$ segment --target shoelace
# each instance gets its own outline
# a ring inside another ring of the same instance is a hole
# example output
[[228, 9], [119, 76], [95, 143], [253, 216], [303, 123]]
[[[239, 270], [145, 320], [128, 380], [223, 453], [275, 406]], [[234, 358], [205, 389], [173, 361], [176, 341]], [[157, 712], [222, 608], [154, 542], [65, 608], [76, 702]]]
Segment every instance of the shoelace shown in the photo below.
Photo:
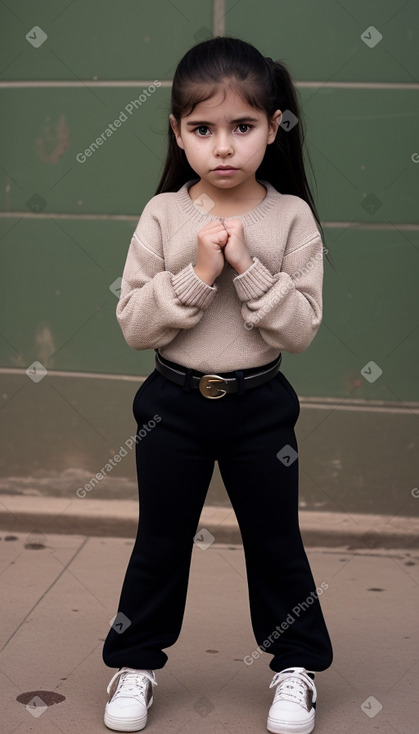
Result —
[[107, 689], [108, 694], [110, 694], [113, 684], [118, 677], [119, 677], [118, 685], [112, 698], [116, 698], [120, 696], [124, 696], [128, 695], [137, 697], [144, 696], [147, 683], [150, 681], [152, 685], [158, 685], [156, 680], [153, 677], [146, 673], [140, 673], [134, 669], [126, 669], [117, 671], [109, 683]]
[[274, 702], [281, 698], [296, 702], [305, 707], [306, 707], [306, 699], [307, 687], [311, 690], [313, 694], [312, 700], [315, 704], [317, 697], [317, 691], [313, 680], [309, 677], [304, 668], [298, 669], [288, 669], [275, 674], [269, 687], [278, 686], [275, 693]]

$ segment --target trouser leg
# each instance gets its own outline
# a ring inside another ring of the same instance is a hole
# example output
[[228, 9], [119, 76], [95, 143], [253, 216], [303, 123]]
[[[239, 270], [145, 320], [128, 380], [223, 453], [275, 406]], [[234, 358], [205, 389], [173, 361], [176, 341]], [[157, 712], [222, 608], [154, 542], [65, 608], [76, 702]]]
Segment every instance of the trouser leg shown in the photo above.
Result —
[[[231, 401], [229, 414], [225, 416], [226, 429], [232, 438], [218, 458], [220, 471], [241, 529], [245, 554], [252, 625], [258, 646], [274, 655], [270, 664], [271, 670], [278, 671], [290, 666], [301, 666], [310, 670], [319, 671], [326, 669], [332, 662], [332, 647], [319, 602], [313, 577], [301, 538], [298, 519], [298, 459], [293, 452], [298, 452], [294, 429], [299, 413], [298, 397], [282, 373], [266, 384], [245, 393], [243, 404]], [[253, 660], [250, 652], [244, 659], [249, 665]], [[318, 580], [320, 592], [324, 589]]]
[[240, 525], [245, 553], [252, 624], [258, 645], [274, 655], [270, 666], [275, 672], [291, 665], [300, 665], [310, 670], [325, 670], [332, 662], [332, 648], [318, 599], [313, 593], [316, 588], [301, 539], [298, 522], [298, 460], [286, 461], [286, 455], [293, 457], [287, 448], [283, 463], [276, 455], [288, 446], [297, 451], [294, 428], [299, 411], [298, 398], [282, 373], [271, 381], [242, 395], [229, 395], [219, 400], [206, 400], [196, 390], [187, 394], [157, 373], [152, 374], [150, 383], [134, 402], [134, 409], [139, 425], [160, 412], [162, 420], [137, 447], [137, 464], [140, 500], [140, 521], [138, 534], [124, 582], [119, 608], [131, 623], [121, 634], [111, 628], [104, 646], [104, 662], [111, 667], [161, 668], [168, 658], [161, 650], [175, 643], [180, 631], [186, 597], [193, 538], [217, 457], [222, 476]]
[[104, 663], [111, 667], [128, 667], [150, 669], [162, 668], [168, 659], [162, 649], [173, 645], [179, 636], [183, 620], [194, 535], [214, 468], [214, 459], [200, 447], [206, 443], [199, 434], [199, 420], [193, 421], [185, 407], [187, 402], [181, 388], [167, 383], [162, 375], [152, 373], [150, 384], [134, 399], [134, 410], [139, 426], [145, 424], [157, 414], [161, 419], [136, 446], [136, 452], [140, 513], [138, 532], [126, 573], [119, 602], [117, 619], [107, 635], [103, 650]]

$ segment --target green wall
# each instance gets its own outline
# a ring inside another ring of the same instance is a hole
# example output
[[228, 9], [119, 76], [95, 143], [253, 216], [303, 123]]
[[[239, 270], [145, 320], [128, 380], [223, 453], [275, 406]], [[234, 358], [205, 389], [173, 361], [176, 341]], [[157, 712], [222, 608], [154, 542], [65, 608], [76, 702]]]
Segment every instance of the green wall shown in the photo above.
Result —
[[[0, 147], [0, 210], [1, 277], [0, 368], [6, 382], [16, 369], [25, 377], [15, 395], [7, 390], [3, 396], [8, 425], [20, 422], [32, 384], [23, 372], [36, 359], [70, 385], [73, 372], [145, 377], [154, 367], [154, 352], [136, 352], [127, 346], [115, 318], [116, 298], [109, 287], [122, 273], [130, 239], [145, 202], [153, 195], [163, 165], [171, 80], [178, 60], [192, 44], [218, 34], [238, 36], [254, 44], [265, 54], [285, 62], [296, 80], [316, 179], [315, 194], [336, 272], [326, 263], [323, 323], [311, 347], [301, 355], [284, 355], [283, 367], [302, 399], [328, 399], [355, 406], [360, 404], [412, 410], [417, 407], [417, 283], [419, 247], [418, 200], [419, 155], [418, 124], [418, 58], [414, 32], [419, 20], [419, 6], [403, 0], [338, 1], [224, 0], [189, 0], [53, 1], [1, 3], [2, 30], [0, 79], [2, 111]], [[82, 162], [80, 156], [122, 112], [127, 118], [96, 151]], [[360, 372], [370, 360], [378, 364], [383, 374], [371, 383]], [[126, 431], [131, 431], [131, 415], [125, 415]], [[88, 465], [89, 439], [82, 461]], [[132, 107], [135, 98], [143, 100], [137, 110]], [[68, 460], [63, 453], [59, 463], [65, 467]], [[113, 416], [106, 418], [112, 435]], [[89, 380], [90, 390], [95, 391], [95, 379]], [[26, 469], [20, 447], [16, 451]], [[49, 462], [39, 457], [40, 468]], [[57, 405], [56, 426], [61, 421]]]

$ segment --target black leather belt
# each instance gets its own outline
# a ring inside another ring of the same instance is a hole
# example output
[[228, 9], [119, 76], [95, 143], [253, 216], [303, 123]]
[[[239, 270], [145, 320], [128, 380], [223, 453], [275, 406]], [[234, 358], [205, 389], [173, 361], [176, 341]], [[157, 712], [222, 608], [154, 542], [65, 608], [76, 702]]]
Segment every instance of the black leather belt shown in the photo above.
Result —
[[189, 388], [198, 389], [205, 398], [216, 399], [223, 397], [229, 393], [237, 393], [241, 394], [247, 389], [261, 385], [273, 378], [278, 373], [282, 358], [282, 354], [274, 361], [258, 368], [241, 370], [220, 374], [207, 374], [186, 368], [173, 362], [169, 363], [156, 351], [155, 356], [155, 368], [168, 379], [184, 387], [187, 386], [187, 376], [189, 376]]

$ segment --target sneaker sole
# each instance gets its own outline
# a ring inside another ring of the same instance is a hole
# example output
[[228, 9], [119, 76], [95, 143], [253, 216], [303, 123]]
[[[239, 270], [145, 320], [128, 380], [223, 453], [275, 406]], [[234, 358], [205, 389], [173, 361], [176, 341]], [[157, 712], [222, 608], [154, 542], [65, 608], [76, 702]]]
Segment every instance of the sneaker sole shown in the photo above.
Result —
[[267, 726], [267, 730], [273, 734], [311, 734], [315, 726], [315, 720], [314, 716], [311, 720], [302, 723], [282, 722], [268, 717]]
[[[111, 715], [107, 712], [105, 707], [104, 721], [105, 725], [111, 730], [125, 732], [134, 732], [143, 730], [147, 723], [148, 711], [141, 717], [125, 719]], [[152, 697], [147, 708], [149, 709], [153, 702]]]

